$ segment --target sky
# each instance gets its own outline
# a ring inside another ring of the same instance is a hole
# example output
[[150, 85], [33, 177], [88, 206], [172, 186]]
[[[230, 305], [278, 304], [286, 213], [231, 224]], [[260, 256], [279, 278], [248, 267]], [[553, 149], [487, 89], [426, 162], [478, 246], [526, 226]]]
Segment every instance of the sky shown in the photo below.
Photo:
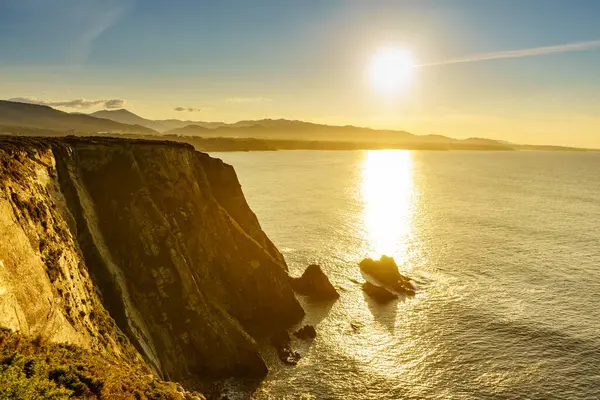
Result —
[[[150, 119], [172, 118], [232, 122], [245, 119], [286, 118], [322, 123], [405, 130], [417, 134], [440, 134], [458, 138], [483, 137], [522, 143], [600, 147], [600, 1], [596, 0], [285, 0], [171, 0], [1, 0], [0, 5], [0, 99], [20, 98], [55, 106], [60, 110], [92, 112], [104, 108], [124, 108]], [[415, 66], [402, 90], [384, 94], [374, 88], [368, 74], [372, 59], [382, 49], [397, 49], [410, 54]]]

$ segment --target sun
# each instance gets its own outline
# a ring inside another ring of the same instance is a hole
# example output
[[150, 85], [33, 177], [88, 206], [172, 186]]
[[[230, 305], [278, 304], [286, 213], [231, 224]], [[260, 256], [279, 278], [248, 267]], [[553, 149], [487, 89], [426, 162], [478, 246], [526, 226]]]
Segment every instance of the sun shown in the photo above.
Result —
[[410, 53], [402, 49], [394, 48], [386, 48], [378, 51], [372, 58], [369, 71], [371, 84], [374, 89], [380, 92], [390, 94], [405, 90], [411, 82], [414, 68], [414, 62]]

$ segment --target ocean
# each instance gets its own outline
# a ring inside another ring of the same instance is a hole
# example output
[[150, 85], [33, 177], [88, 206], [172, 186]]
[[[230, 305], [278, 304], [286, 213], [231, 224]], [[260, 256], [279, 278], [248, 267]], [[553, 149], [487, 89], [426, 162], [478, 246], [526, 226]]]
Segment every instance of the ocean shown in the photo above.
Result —
[[[455, 152], [381, 150], [377, 151], [290, 151], [235, 153], [210, 153], [235, 167], [247, 199], [265, 231], [286, 258], [291, 274], [298, 277], [309, 263], [320, 264], [342, 297], [332, 304], [302, 303], [308, 313], [304, 322], [316, 325], [317, 338], [311, 343], [294, 342], [303, 357], [296, 367], [282, 366], [267, 345], [264, 354], [271, 370], [267, 378], [244, 397], [263, 399], [600, 399], [600, 153], [566, 152]], [[394, 256], [402, 273], [412, 278], [418, 288], [417, 296], [378, 306], [352, 280], [362, 280], [358, 264], [364, 257]]]

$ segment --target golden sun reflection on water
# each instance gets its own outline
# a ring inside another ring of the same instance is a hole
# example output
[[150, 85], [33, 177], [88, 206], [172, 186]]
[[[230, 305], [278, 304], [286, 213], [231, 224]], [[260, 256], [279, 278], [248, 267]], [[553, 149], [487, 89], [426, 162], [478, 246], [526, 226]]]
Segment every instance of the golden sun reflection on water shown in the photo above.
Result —
[[377, 258], [383, 255], [393, 256], [399, 264], [407, 260], [407, 248], [411, 234], [414, 205], [413, 159], [410, 151], [402, 150], [375, 150], [367, 152], [362, 169], [362, 183], [361, 187], [364, 206], [363, 216], [370, 257]]
[[[410, 151], [398, 150], [375, 150], [366, 152], [361, 170], [360, 193], [362, 200], [362, 217], [364, 248], [370, 257], [377, 258], [383, 255], [393, 256], [403, 271], [409, 259], [409, 247], [413, 234], [413, 221], [416, 210], [416, 200], [413, 167], [413, 155]], [[408, 371], [415, 366], [408, 362], [389, 357], [389, 353], [412, 354], [418, 344], [402, 334], [398, 327], [412, 322], [410, 318], [415, 301], [400, 301], [384, 305], [377, 304], [358, 288], [354, 296], [343, 297], [342, 301], [347, 302], [344, 307], [348, 320], [360, 322], [357, 335], [336, 335], [336, 340], [329, 344], [350, 359], [355, 361], [362, 373], [375, 381], [382, 379], [391, 380], [410, 376]]]

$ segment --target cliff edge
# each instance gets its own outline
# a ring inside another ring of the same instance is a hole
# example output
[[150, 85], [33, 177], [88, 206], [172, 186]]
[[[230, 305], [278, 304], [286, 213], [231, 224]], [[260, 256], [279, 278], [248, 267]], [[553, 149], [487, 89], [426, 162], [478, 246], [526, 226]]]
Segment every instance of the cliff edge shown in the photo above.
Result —
[[0, 138], [0, 326], [55, 342], [73, 343], [114, 357], [144, 364], [162, 378], [183, 381], [197, 377], [264, 376], [266, 367], [248, 330], [275, 329], [288, 326], [302, 317], [303, 311], [292, 292], [284, 259], [262, 230], [256, 217], [247, 205], [233, 167], [195, 150], [189, 145], [155, 141], [69, 137], [61, 139]]

